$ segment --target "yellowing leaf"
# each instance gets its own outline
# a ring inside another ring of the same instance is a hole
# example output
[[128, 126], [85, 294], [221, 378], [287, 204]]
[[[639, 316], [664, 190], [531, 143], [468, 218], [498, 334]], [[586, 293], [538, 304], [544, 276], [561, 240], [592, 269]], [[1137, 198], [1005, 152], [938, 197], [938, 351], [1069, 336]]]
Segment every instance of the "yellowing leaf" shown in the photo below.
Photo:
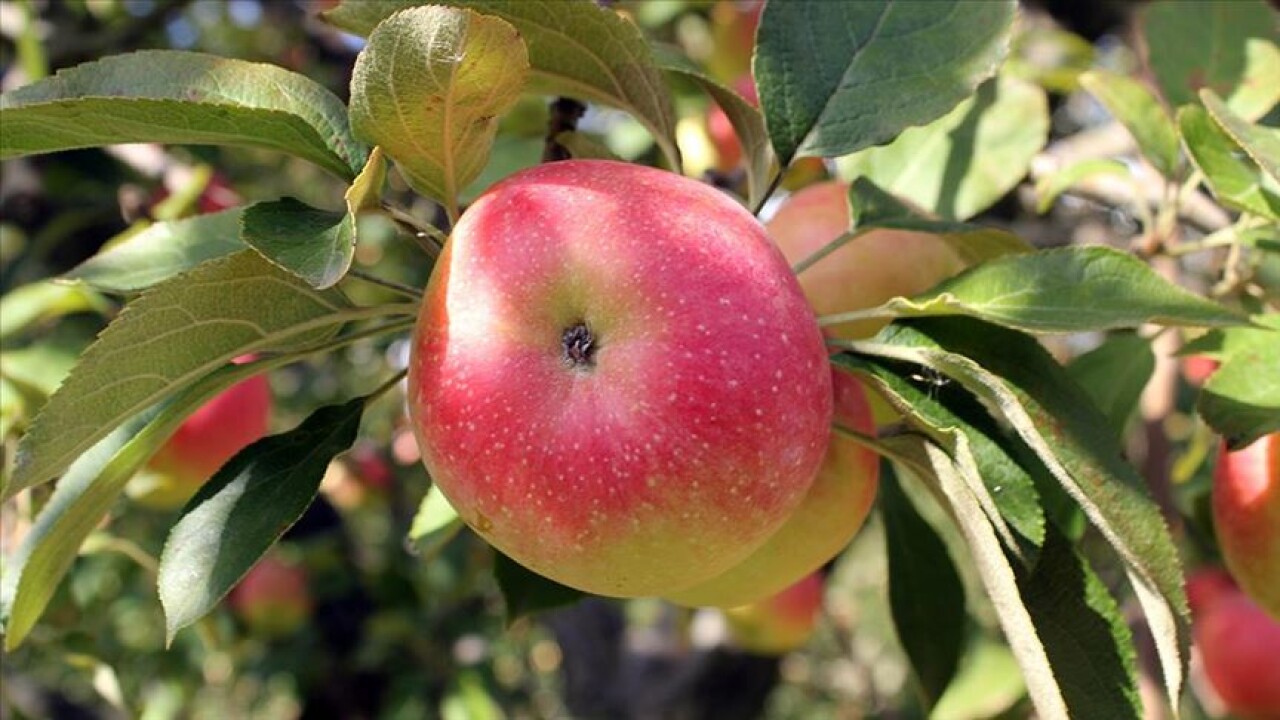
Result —
[[376, 27], [356, 62], [352, 82], [351, 115], [354, 132], [376, 144], [396, 162], [409, 184], [417, 191], [443, 202], [456, 218], [459, 191], [483, 171], [497, 128], [497, 118], [514, 104], [525, 85], [529, 69], [528, 53], [517, 30], [504, 20], [466, 10], [431, 6], [406, 9], [389, 17]]

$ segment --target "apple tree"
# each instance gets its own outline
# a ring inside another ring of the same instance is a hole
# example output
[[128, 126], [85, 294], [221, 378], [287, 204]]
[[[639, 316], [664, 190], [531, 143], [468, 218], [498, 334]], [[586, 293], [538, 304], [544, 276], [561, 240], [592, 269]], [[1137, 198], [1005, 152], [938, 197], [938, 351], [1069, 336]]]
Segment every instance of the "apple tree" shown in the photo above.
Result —
[[[248, 166], [273, 157], [314, 169], [246, 203], [207, 165], [187, 174], [142, 218], [74, 268], [4, 290], [0, 494], [25, 531], [4, 559], [0, 607], [6, 651], [33, 643], [86, 554], [113, 548], [151, 569], [166, 646], [196, 634], [213, 649], [224, 597], [265, 634], [297, 632], [314, 603], [280, 539], [322, 501], [389, 492], [414, 510], [391, 520], [393, 564], [428, 567], [467, 545], [448, 581], [461, 606], [495, 581], [511, 620], [601, 594], [725, 608], [743, 647], [790, 650], [811, 632], [819, 569], [844, 550], [870, 513], [882, 538], [889, 613], [922, 714], [954, 698], [968, 668], [993, 645], [1013, 661], [1037, 717], [1137, 717], [1186, 707], [1193, 636], [1183, 568], [1217, 558], [1208, 500], [1214, 456], [1262, 446], [1245, 472], [1269, 504], [1257, 519], [1235, 505], [1217, 515], [1225, 559], [1255, 603], [1272, 603], [1280, 583], [1280, 314], [1280, 66], [1276, 11], [1263, 2], [1153, 2], [1134, 16], [1134, 52], [1097, 60], [1095, 47], [1009, 0], [662, 3], [519, 0], [344, 0], [315, 15], [357, 47], [346, 100], [301, 69], [183, 50], [140, 50], [97, 57], [0, 94], [0, 158], [13, 168], [30, 157], [92, 148], [225, 147]], [[585, 373], [609, 342], [603, 324], [570, 313], [615, 305], [645, 343], [615, 346], [614, 402], [581, 402], [562, 414], [543, 401], [566, 373]], [[627, 445], [629, 428], [703, 372], [712, 374], [690, 413], [664, 415], [653, 444]], [[605, 529], [586, 542], [557, 544], [561, 515], [541, 505], [542, 492], [562, 509], [604, 505]], [[537, 329], [562, 363], [553, 378], [498, 352]], [[798, 582], [805, 598], [787, 626], [751, 626], [772, 595]], [[269, 435], [267, 375], [293, 386], [275, 400], [301, 419]], [[154, 557], [115, 530], [134, 521], [157, 525], [164, 542]], [[108, 320], [94, 338], [66, 342], [68, 317], [85, 311]], [[1058, 129], [1066, 97], [1102, 118], [1093, 128]], [[405, 485], [378, 463], [392, 441], [420, 478]], [[792, 303], [779, 333], [750, 335], [757, 311]], [[1195, 389], [1177, 371], [1196, 357], [1217, 363]], [[718, 405], [744, 376], [756, 410]], [[1078, 230], [1099, 210], [1120, 229], [1089, 238]], [[767, 404], [771, 378], [787, 377], [797, 392]], [[1239, 713], [1280, 711], [1253, 696], [1239, 703], [1222, 693]], [[383, 479], [342, 490], [334, 470]], [[1179, 403], [1195, 405], [1175, 439], [1168, 427]], [[730, 359], [679, 366], [681, 349]], [[544, 398], [492, 413], [496, 399]], [[605, 465], [637, 489], [603, 484]], [[722, 423], [724, 444], [695, 446]], [[459, 444], [461, 422], [485, 444]], [[502, 516], [484, 502], [504, 487]], [[605, 459], [577, 461], [580, 442]]]

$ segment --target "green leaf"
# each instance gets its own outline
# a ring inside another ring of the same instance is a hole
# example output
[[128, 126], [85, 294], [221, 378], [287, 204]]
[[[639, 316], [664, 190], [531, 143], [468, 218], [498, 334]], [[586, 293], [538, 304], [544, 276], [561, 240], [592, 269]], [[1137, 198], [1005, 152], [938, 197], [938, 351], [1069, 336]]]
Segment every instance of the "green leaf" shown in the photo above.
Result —
[[1026, 686], [1016, 660], [1005, 644], [988, 639], [982, 639], [966, 654], [958, 674], [929, 715], [929, 720], [986, 720], [993, 718], [1011, 716], [1008, 712], [1026, 693]]
[[20, 490], [53, 478], [75, 458], [128, 418], [190, 384], [204, 374], [243, 354], [305, 345], [336, 331], [345, 321], [386, 312], [376, 308], [361, 313], [348, 310], [349, 304], [337, 290], [316, 291], [248, 250], [228, 257], [205, 263], [192, 272], [157, 285], [127, 307], [88, 350], [39, 415], [17, 449], [14, 473], [3, 497], [8, 498]]
[[368, 160], [344, 195], [348, 213], [354, 217], [364, 212], [377, 211], [381, 209], [381, 194], [386, 181], [388, 167], [381, 147], [375, 146], [370, 152]]
[[884, 191], [867, 178], [859, 177], [850, 184], [849, 196], [852, 226], [861, 231], [868, 231], [875, 228], [895, 229], [930, 233], [941, 238], [966, 266], [973, 266], [994, 258], [1031, 251], [1032, 247], [1012, 233], [996, 228], [961, 222], [931, 219], [923, 216], [895, 196]]
[[0, 139], [0, 159], [79, 148], [133, 142], [263, 146], [297, 155], [348, 181], [365, 162], [365, 150], [351, 135], [345, 107], [337, 97], [310, 79], [276, 66], [181, 51], [151, 50], [113, 56], [60, 71], [51, 78], [0, 95], [0, 114], [5, 130]]
[[1079, 90], [1078, 76], [1095, 65], [1096, 52], [1092, 44], [1080, 36], [1051, 24], [1024, 23], [1015, 34], [1010, 55], [1001, 71], [1038, 84], [1051, 92], [1066, 95]]
[[145, 229], [102, 251], [65, 274], [64, 279], [81, 281], [104, 292], [127, 293], [143, 290], [193, 268], [206, 261], [226, 256], [247, 248], [239, 238], [242, 207], [173, 221], [153, 223]]
[[145, 410], [113, 430], [70, 465], [14, 555], [7, 559], [0, 587], [0, 613], [5, 619], [5, 648], [11, 651], [23, 641], [40, 617], [61, 580], [70, 569], [82, 543], [104, 518], [131, 478], [192, 412], [230, 386], [262, 371], [264, 363], [225, 366], [208, 375], [173, 399]]
[[1251, 124], [1237, 115], [1215, 94], [1211, 90], [1205, 89], [1200, 92], [1200, 97], [1210, 114], [1223, 131], [1227, 133], [1272, 180], [1280, 181], [1280, 129]]
[[484, 169], [497, 128], [497, 117], [513, 107], [526, 83], [529, 65], [526, 48], [517, 29], [504, 20], [466, 10], [430, 6], [405, 9], [387, 18], [373, 31], [356, 61], [351, 84], [351, 121], [355, 133], [377, 145], [396, 162], [407, 182], [417, 191], [442, 202], [456, 219], [459, 192]]
[[1246, 324], [1248, 319], [1222, 306], [1183, 289], [1156, 274], [1146, 264], [1127, 253], [1102, 246], [1065, 248], [1000, 257], [969, 269], [912, 298], [896, 298], [877, 309], [820, 317], [820, 324], [829, 325], [867, 317], [912, 317], [966, 315], [1013, 328], [1036, 332], [1065, 332], [1133, 327], [1150, 322], [1168, 325], [1215, 326]]
[[556, 134], [555, 142], [565, 148], [573, 159], [600, 159], [620, 161], [619, 157], [615, 154], [602, 142], [584, 133], [573, 131], [567, 131]]
[[1111, 115], [1126, 128], [1136, 141], [1139, 149], [1158, 171], [1167, 178], [1175, 178], [1179, 167], [1179, 150], [1178, 139], [1172, 120], [1157, 98], [1141, 82], [1125, 76], [1095, 69], [1080, 76], [1081, 85], [1104, 105]]
[[107, 314], [111, 308], [111, 303], [94, 291], [82, 286], [62, 284], [46, 280], [19, 287], [5, 294], [0, 301], [0, 341], [13, 339], [22, 332], [37, 324], [49, 322], [70, 314], [85, 312]]
[[900, 488], [892, 472], [884, 472], [881, 477], [879, 504], [885, 527], [885, 543], [888, 565], [888, 592], [895, 629], [929, 705], [936, 703], [955, 675], [966, 641], [966, 604], [963, 584], [943, 542], [933, 529], [920, 515]]
[[1138, 472], [1123, 459], [1123, 448], [1094, 404], [1034, 338], [972, 319], [951, 318], [919, 320], [889, 326], [871, 341], [847, 344], [857, 352], [920, 364], [948, 376], [976, 395], [1014, 431], [1036, 454], [1121, 558], [1152, 630], [1172, 704], [1176, 704], [1181, 693], [1188, 642], [1185, 596], [1177, 553], [1159, 511], [1151, 499]]
[[1176, 2], [1155, 2], [1144, 8], [1140, 17], [1149, 67], [1169, 104], [1178, 106], [1195, 101], [1197, 90], [1206, 86], [1225, 98], [1232, 109], [1249, 120], [1260, 118], [1280, 99], [1280, 51], [1276, 47], [1276, 14], [1264, 0], [1180, 0]]
[[166, 621], [166, 643], [171, 643], [175, 633], [208, 613], [312, 503], [330, 461], [354, 444], [365, 405], [363, 396], [340, 405], [321, 407], [290, 432], [264, 438], [245, 448], [223, 466], [192, 498], [168, 536], [161, 557], [157, 583]]
[[944, 115], [994, 72], [1007, 50], [1016, 5], [1012, 1], [963, 3], [954, 0], [914, 3], [891, 0], [832, 2], [807, 0], [767, 3], [761, 17], [753, 68], [772, 144], [783, 166], [799, 155], [840, 156], [891, 140], [907, 127], [926, 124]]
[[1032, 617], [1022, 601], [1014, 569], [1005, 555], [1003, 547], [976, 498], [969, 492], [969, 485], [959, 477], [959, 471], [945, 451], [926, 439], [915, 435], [901, 435], [884, 439], [882, 443], [903, 459], [908, 460], [911, 471], [946, 502], [971, 552], [975, 569], [989, 596], [1007, 640], [1020, 666], [1039, 717], [1049, 720], [1065, 720], [1071, 715], [1044, 646], [1039, 639]]
[[506, 602], [506, 616], [508, 625], [523, 617], [547, 610], [571, 604], [588, 595], [582, 591], [561, 585], [524, 567], [498, 551], [494, 549], [494, 577]]
[[736, 92], [711, 78], [677, 51], [657, 46], [654, 51], [659, 65], [664, 71], [691, 79], [705, 91], [723, 110], [741, 144], [745, 165], [748, 194], [748, 207], [756, 208], [762, 202], [776, 164], [763, 116], [758, 109]]
[[650, 131], [672, 167], [679, 168], [679, 154], [674, 137], [676, 122], [669, 91], [652, 57], [652, 53], [638, 27], [615, 11], [588, 0], [442, 0], [432, 3], [427, 0], [344, 0], [339, 7], [321, 14], [326, 21], [342, 29], [366, 36], [383, 20], [401, 8], [432, 4], [466, 8], [501, 18], [514, 25], [527, 47], [534, 89], [547, 94], [565, 95], [617, 107], [631, 114]]
[[965, 266], [977, 265], [990, 259], [1010, 254], [1030, 252], [1032, 247], [1008, 231], [969, 223], [925, 218], [894, 196], [882, 190], [866, 178], [858, 178], [851, 183], [849, 193], [850, 213], [852, 230], [842, 235], [796, 265], [794, 271], [798, 273], [819, 261], [846, 243], [856, 242], [858, 237], [875, 229], [891, 229], [932, 234], [950, 249]]
[[1051, 208], [1057, 197], [1085, 179], [1097, 175], [1105, 174], [1128, 178], [1131, 174], [1129, 168], [1121, 161], [1109, 158], [1088, 158], [1080, 161], [1042, 177], [1036, 182], [1037, 212], [1044, 214]]
[[[846, 353], [833, 358], [834, 364], [851, 369], [865, 382], [869, 383], [917, 428], [945, 447], [949, 444], [939, 431], [958, 431], [966, 437], [983, 490], [975, 492], [985, 509], [996, 508], [998, 517], [992, 521], [997, 526], [1005, 521], [1026, 540], [1038, 548], [1044, 537], [1044, 517], [1033, 479], [1018, 460], [1005, 450], [1001, 431], [974, 397], [957, 384], [918, 366], [875, 358], [854, 356]], [[1018, 544], [1002, 536], [1005, 544], [1020, 549]]]
[[1073, 359], [1066, 369], [1072, 378], [1089, 393], [1095, 404], [1108, 418], [1110, 426], [1117, 437], [1123, 436], [1129, 420], [1136, 410], [1142, 393], [1155, 369], [1156, 360], [1149, 341], [1133, 332], [1113, 335], [1096, 348]]
[[92, 338], [90, 326], [81, 327], [77, 324], [64, 324], [47, 334], [42, 334], [38, 341], [24, 346], [0, 351], [0, 441], [7, 440], [13, 431], [20, 428], [24, 431], [31, 418], [43, 405], [70, 371]]
[[0, 376], [33, 390], [46, 397], [53, 393], [74, 365], [86, 342], [80, 342], [78, 338], [55, 337], [42, 339], [38, 343], [0, 352]]
[[488, 164], [478, 177], [465, 188], [460, 197], [461, 202], [468, 204], [472, 202], [491, 186], [501, 180], [519, 171], [538, 165], [541, 161], [546, 146], [544, 137], [527, 137], [503, 133], [499, 135], [494, 143]]
[[1135, 656], [1132, 637], [1119, 606], [1087, 561], [1056, 528], [1050, 525], [1042, 552], [1034, 571], [1026, 572], [1014, 565], [1022, 598], [1031, 616], [1073, 717], [1086, 718], [1143, 718], [1143, 710], [1136, 679]]
[[1197, 400], [1197, 410], [1213, 429], [1224, 436], [1230, 449], [1241, 449], [1264, 435], [1280, 430], [1280, 313], [1271, 313], [1253, 318], [1260, 328], [1234, 328], [1202, 338], [1183, 349], [1187, 353], [1196, 352], [1197, 348], [1217, 343], [1217, 351], [1211, 355], [1223, 363], [1207, 380]]
[[1272, 220], [1280, 221], [1280, 185], [1263, 173], [1260, 168], [1243, 150], [1212, 118], [1205, 109], [1188, 105], [1178, 111], [1178, 123], [1184, 147], [1216, 196], [1222, 203], [1236, 209], [1257, 214]]
[[352, 261], [356, 237], [355, 216], [349, 213], [326, 211], [311, 207], [293, 198], [283, 198], [277, 201], [261, 202], [245, 208], [241, 223], [241, 240], [274, 264], [300, 278], [312, 287], [322, 290], [333, 286], [345, 275]]
[[888, 191], [909, 200], [925, 210], [947, 218], [966, 219], [993, 205], [1027, 175], [1032, 159], [1046, 145], [1049, 127], [1048, 103], [1043, 89], [1005, 74], [980, 86], [975, 94], [938, 119], [922, 127], [908, 128], [890, 144], [869, 148], [837, 160], [837, 174], [846, 179], [866, 177]]
[[409, 530], [408, 537], [416, 552], [428, 559], [435, 556], [459, 531], [463, 525], [461, 518], [437, 486], [432, 485], [420, 505]]

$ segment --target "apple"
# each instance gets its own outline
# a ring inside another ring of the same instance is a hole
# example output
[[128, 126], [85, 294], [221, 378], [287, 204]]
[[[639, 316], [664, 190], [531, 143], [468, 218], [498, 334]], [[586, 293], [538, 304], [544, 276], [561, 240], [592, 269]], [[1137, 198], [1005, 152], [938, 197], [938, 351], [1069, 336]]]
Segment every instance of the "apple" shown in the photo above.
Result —
[[1280, 433], [1272, 433], [1235, 452], [1229, 452], [1223, 444], [1214, 473], [1212, 503], [1216, 534], [1227, 566], [1246, 594], [1276, 619], [1280, 621]]
[[232, 609], [253, 632], [270, 637], [280, 637], [294, 633], [302, 628], [311, 614], [313, 603], [308, 584], [308, 575], [302, 564], [286, 559], [280, 552], [269, 552], [252, 567], [229, 594], [228, 601]]
[[1217, 369], [1220, 363], [1216, 360], [1204, 355], [1192, 355], [1182, 359], [1181, 366], [1182, 373], [1187, 382], [1194, 387], [1201, 387]]
[[[267, 434], [273, 401], [268, 380], [265, 375], [258, 375], [237, 383], [218, 395], [191, 414], [148, 462], [142, 473], [131, 483], [129, 491], [132, 498], [145, 506], [163, 510], [174, 509], [186, 503], [215, 472], [238, 452]], [[252, 359], [247, 356], [235, 359], [238, 364]]]
[[[874, 452], [843, 435], [832, 432], [821, 469], [802, 503], [777, 532], [747, 559], [722, 575], [669, 596], [670, 600], [683, 605], [731, 607], [750, 603], [778, 592], [816, 570], [842, 550], [861, 527], [873, 503], [878, 486], [879, 458]], [[867, 435], [875, 435], [875, 425], [869, 403], [861, 385], [853, 376], [833, 368], [834, 418], [837, 423]]]
[[793, 274], [756, 219], [721, 191], [669, 172], [612, 161], [570, 159], [522, 171], [489, 188], [461, 217], [432, 272], [412, 341], [407, 402], [425, 466], [460, 516], [479, 534], [514, 560], [565, 585], [601, 595], [625, 597], [668, 594], [725, 572], [763, 545], [803, 500], [824, 457], [832, 414], [832, 383], [824, 341]]
[[713, 51], [706, 61], [707, 69], [715, 78], [733, 78], [749, 71], [755, 44], [755, 37], [765, 0], [719, 0], [711, 6], [709, 15]]
[[818, 621], [823, 601], [823, 579], [821, 573], [811, 573], [766, 599], [747, 605], [729, 609], [725, 611], [730, 636], [736, 646], [752, 653], [770, 655], [783, 654], [802, 647], [812, 635]]
[[[963, 270], [966, 264], [942, 239], [927, 233], [882, 229], [869, 232], [844, 245], [799, 274], [799, 282], [815, 312], [818, 316], [876, 307], [894, 297], [912, 295], [926, 290]], [[793, 265], [807, 258], [850, 229], [851, 217], [848, 201], [848, 184], [830, 181], [809, 186], [791, 195], [766, 225], [770, 235]], [[862, 339], [872, 336], [888, 322], [881, 320], [865, 320], [826, 327], [828, 335], [844, 339]]]
[[1215, 568], [1196, 571], [1188, 580], [1187, 591], [1193, 615], [1193, 634], [1205, 674], [1227, 708], [1235, 715], [1246, 720], [1280, 720], [1280, 624], [1239, 591], [1226, 573]]
[[320, 491], [335, 507], [345, 511], [354, 511], [369, 504], [377, 498], [385, 497], [394, 483], [394, 475], [389, 464], [375, 444], [360, 441], [342, 460], [335, 460], [330, 463], [320, 485]]

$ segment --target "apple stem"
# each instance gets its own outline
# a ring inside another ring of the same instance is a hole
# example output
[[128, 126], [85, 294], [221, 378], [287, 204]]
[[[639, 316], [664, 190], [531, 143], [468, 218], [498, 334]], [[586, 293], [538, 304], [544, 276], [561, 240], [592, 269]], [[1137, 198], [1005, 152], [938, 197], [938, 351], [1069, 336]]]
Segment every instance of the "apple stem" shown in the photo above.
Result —
[[786, 168], [779, 168], [770, 183], [753, 210], [753, 215], [758, 217], [770, 198], [778, 188], [783, 178]]

